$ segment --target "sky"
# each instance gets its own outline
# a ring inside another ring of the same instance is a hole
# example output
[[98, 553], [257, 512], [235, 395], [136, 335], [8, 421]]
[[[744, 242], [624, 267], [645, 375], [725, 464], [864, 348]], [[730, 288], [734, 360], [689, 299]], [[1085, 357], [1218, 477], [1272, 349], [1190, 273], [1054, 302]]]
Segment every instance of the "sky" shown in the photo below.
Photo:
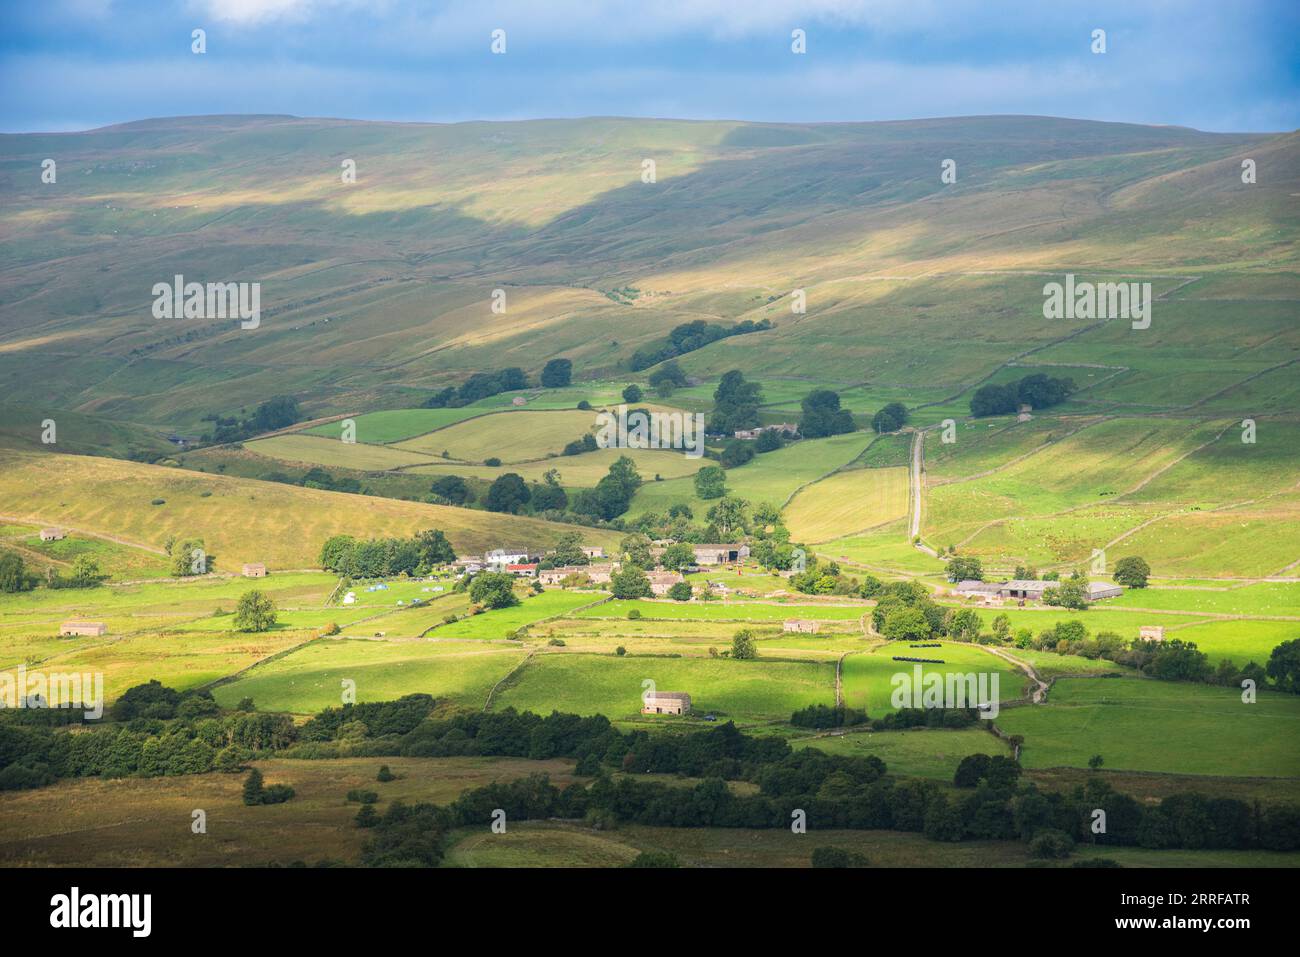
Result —
[[[854, 121], [993, 114], [1037, 114], [1231, 131], [1268, 132], [1300, 128], [1300, 4], [1294, 0], [1131, 0], [1085, 3], [1057, 0], [445, 0], [438, 2], [359, 0], [3, 0], [0, 4], [0, 131], [71, 131], [160, 116], [232, 113], [271, 113], [381, 120], [443, 122], [603, 115], [768, 121]], [[205, 30], [206, 53], [192, 52], [195, 29]], [[805, 31], [806, 53], [792, 52], [794, 30]], [[505, 53], [491, 51], [495, 30], [504, 31]], [[1105, 53], [1093, 52], [1095, 30], [1105, 30]]]

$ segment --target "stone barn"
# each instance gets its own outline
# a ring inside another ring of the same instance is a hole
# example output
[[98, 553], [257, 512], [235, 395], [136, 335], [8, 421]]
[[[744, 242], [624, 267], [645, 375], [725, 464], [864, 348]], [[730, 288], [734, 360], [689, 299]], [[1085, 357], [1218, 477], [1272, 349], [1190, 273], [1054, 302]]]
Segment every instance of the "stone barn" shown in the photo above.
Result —
[[244, 578], [265, 578], [268, 572], [264, 563], [243, 563], [241, 573]]
[[648, 692], [643, 699], [642, 714], [666, 714], [681, 715], [687, 713], [691, 710], [691, 699], [689, 694], [673, 692]]
[[41, 541], [56, 541], [63, 540], [66, 536], [66, 532], [62, 529], [49, 527], [51, 528], [41, 528], [39, 535]]
[[60, 636], [102, 636], [106, 634], [107, 628], [106, 623], [80, 620], [70, 620], [62, 623], [60, 627]]
[[799, 619], [791, 619], [783, 622], [783, 631], [797, 633], [819, 633], [821, 626], [821, 622], [815, 620]]
[[1163, 641], [1165, 628], [1162, 626], [1141, 626], [1139, 629], [1139, 637], [1143, 640]]

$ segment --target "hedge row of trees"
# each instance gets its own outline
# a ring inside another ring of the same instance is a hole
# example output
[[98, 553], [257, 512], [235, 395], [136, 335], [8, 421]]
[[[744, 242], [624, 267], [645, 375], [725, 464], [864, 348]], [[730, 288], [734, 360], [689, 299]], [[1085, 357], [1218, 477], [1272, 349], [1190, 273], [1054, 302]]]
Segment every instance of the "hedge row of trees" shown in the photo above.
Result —
[[320, 556], [321, 567], [348, 577], [361, 579], [391, 576], [403, 573], [411, 575], [425, 575], [434, 567], [455, 561], [457, 556], [444, 533], [437, 529], [426, 529], [409, 538], [390, 538], [359, 540], [346, 534], [332, 536], [322, 546]]
[[970, 413], [976, 417], [1012, 414], [1017, 412], [1021, 405], [1027, 405], [1036, 410], [1054, 406], [1064, 401], [1076, 388], [1072, 379], [1052, 377], [1040, 372], [1006, 384], [991, 384], [983, 386], [976, 391], [970, 401]]

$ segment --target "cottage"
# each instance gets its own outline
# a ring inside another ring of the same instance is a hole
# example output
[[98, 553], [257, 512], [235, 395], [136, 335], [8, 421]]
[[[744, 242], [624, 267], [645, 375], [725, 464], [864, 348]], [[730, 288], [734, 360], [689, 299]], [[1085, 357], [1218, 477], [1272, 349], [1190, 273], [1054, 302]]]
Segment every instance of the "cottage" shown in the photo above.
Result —
[[70, 620], [62, 623], [60, 629], [60, 636], [104, 636], [108, 630], [106, 624], [101, 622], [78, 620]]
[[663, 571], [652, 571], [647, 574], [652, 592], [656, 596], [665, 596], [673, 585], [684, 581], [683, 576], [677, 572]]
[[498, 548], [487, 553], [485, 564], [495, 570], [503, 570], [507, 565], [527, 563], [529, 556], [526, 551]]
[[66, 537], [66, 533], [63, 529], [50, 527], [41, 529], [39, 534], [42, 541], [57, 541], [62, 540]]
[[507, 565], [505, 569], [507, 573], [517, 576], [526, 577], [535, 577], [537, 574], [537, 563], [518, 563]]
[[749, 556], [750, 550], [748, 546], [742, 543], [721, 544], [713, 543], [711, 544], [697, 544], [693, 546], [695, 561], [698, 565], [704, 566], [733, 563]]
[[601, 558], [605, 558], [605, 552], [602, 546], [586, 546], [582, 546], [582, 550], [585, 556], [590, 559]]
[[1141, 640], [1159, 641], [1163, 641], [1164, 637], [1164, 626], [1141, 626], [1139, 629], [1139, 636]]
[[681, 715], [691, 711], [691, 699], [689, 694], [672, 692], [647, 692], [643, 697], [642, 714], [668, 714]]
[[783, 622], [783, 632], [806, 633], [818, 633], [820, 630], [821, 622], [815, 620], [799, 619], [790, 619]]
[[244, 578], [262, 578], [267, 576], [267, 570], [265, 564], [261, 563], [243, 563], [241, 573]]

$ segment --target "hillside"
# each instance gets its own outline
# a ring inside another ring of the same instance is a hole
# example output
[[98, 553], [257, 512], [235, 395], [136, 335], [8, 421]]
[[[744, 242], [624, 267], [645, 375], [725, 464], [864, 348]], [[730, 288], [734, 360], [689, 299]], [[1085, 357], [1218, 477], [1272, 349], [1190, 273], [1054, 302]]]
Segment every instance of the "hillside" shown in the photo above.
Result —
[[[0, 450], [0, 513], [6, 519], [64, 526], [159, 549], [170, 536], [201, 536], [219, 571], [236, 571], [242, 562], [261, 561], [273, 569], [316, 567], [321, 544], [332, 535], [346, 533], [360, 538], [408, 535], [430, 527], [443, 530], [459, 553], [477, 553], [495, 547], [548, 545], [570, 527], [527, 517], [318, 490], [88, 456], [56, 455]], [[617, 543], [618, 534], [583, 529], [584, 540], [609, 546]]]
[[[1080, 400], [1103, 410], [1228, 410], [1254, 386], [1268, 397], [1266, 411], [1295, 411], [1295, 377], [1283, 364], [1300, 354], [1295, 324], [1300, 139], [1030, 117], [985, 117], [863, 124], [759, 124], [606, 118], [508, 123], [400, 124], [262, 116], [158, 119], [75, 134], [0, 136], [0, 387], [8, 396], [42, 395], [45, 415], [58, 409], [161, 430], [199, 431], [204, 414], [235, 414], [274, 394], [293, 393], [311, 415], [417, 406], [432, 390], [479, 371], [517, 364], [534, 376], [551, 356], [572, 358], [577, 380], [624, 375], [631, 352], [682, 322], [771, 318], [777, 329], [712, 344], [682, 359], [687, 373], [707, 380], [738, 364], [763, 379], [775, 411], [786, 412], [811, 385], [835, 385], [856, 412], [895, 398], [939, 413], [978, 383], [1024, 359], [1104, 372]], [[1042, 319], [1042, 284], [1068, 271], [1092, 278], [1137, 275], [1154, 283], [1160, 318], [1144, 337], [1107, 324]], [[262, 322], [254, 331], [225, 320], [154, 320], [151, 288], [179, 273], [192, 281], [262, 282]], [[43, 184], [33, 172], [45, 156], [59, 161], [57, 184]], [[1238, 171], [1244, 156], [1258, 162], [1258, 184], [1243, 186]], [[957, 183], [940, 183], [940, 162], [957, 161]], [[795, 287], [808, 293], [806, 314], [789, 309]], [[341, 163], [356, 160], [357, 183], [341, 183]], [[489, 309], [493, 289], [508, 293], [503, 315]], [[645, 158], [656, 162], [656, 182], [640, 181]], [[1234, 337], [1214, 333], [1228, 310]]]

